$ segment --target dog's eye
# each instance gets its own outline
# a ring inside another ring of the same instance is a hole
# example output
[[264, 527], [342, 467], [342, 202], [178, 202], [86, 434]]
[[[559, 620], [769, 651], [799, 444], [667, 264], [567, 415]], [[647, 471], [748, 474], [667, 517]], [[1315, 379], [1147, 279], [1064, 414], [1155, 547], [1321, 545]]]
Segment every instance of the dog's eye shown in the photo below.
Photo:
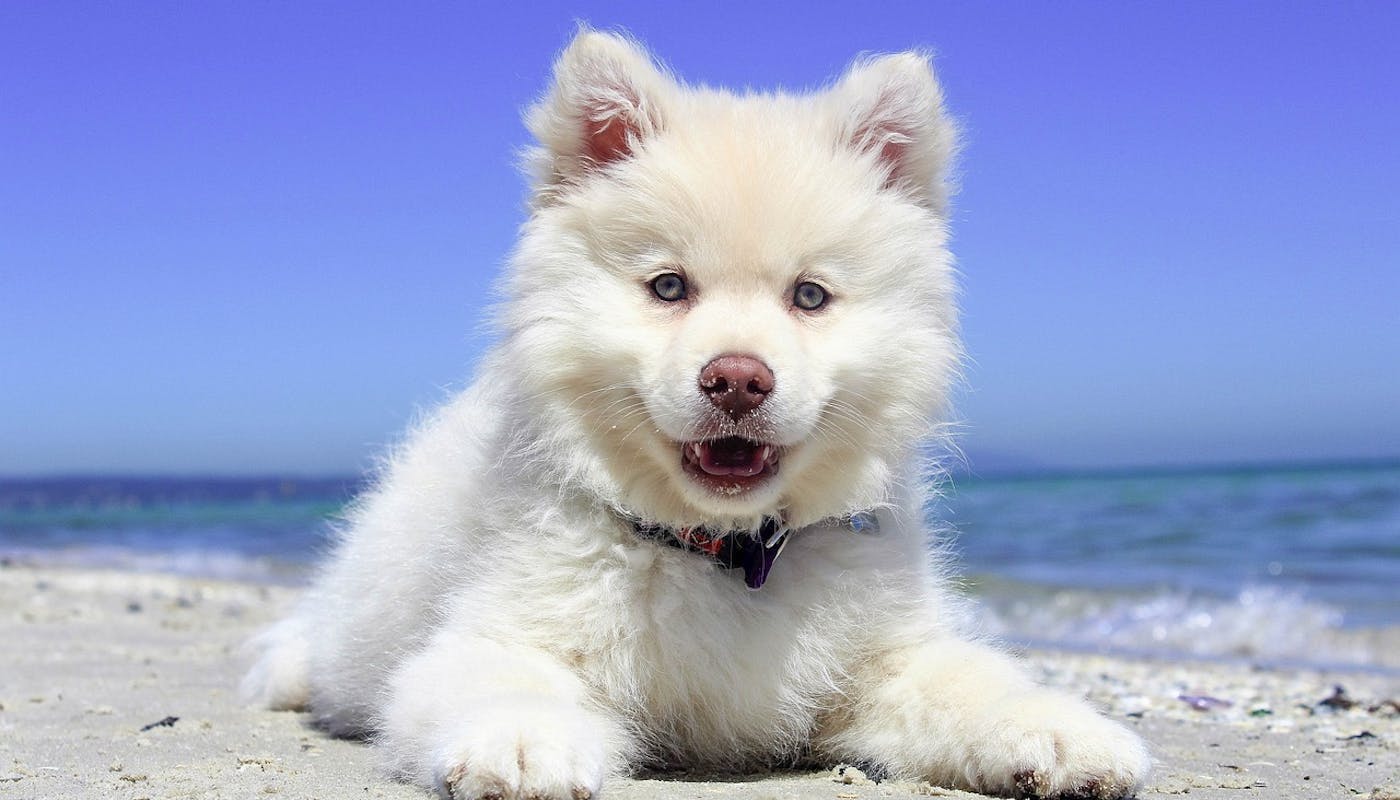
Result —
[[650, 286], [657, 298], [667, 302], [674, 302], [684, 299], [687, 295], [687, 288], [684, 278], [675, 273], [665, 273], [658, 276], [651, 281]]
[[800, 309], [810, 311], [816, 310], [822, 307], [828, 300], [828, 295], [826, 290], [817, 284], [810, 282], [802, 282], [795, 287], [793, 295], [793, 304]]

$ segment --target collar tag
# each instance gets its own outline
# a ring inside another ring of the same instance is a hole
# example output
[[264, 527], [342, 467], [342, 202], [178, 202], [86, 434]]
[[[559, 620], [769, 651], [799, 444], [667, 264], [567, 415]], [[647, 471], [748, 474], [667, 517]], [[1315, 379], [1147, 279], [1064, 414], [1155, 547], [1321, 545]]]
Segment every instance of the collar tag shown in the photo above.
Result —
[[863, 511], [850, 514], [844, 521], [853, 533], [865, 535], [874, 535], [880, 533], [880, 523], [874, 511]]
[[786, 546], [789, 530], [780, 520], [772, 517], [766, 517], [756, 540], [746, 538], [741, 550], [741, 554], [745, 585], [751, 590], [756, 590], [762, 587], [771, 571], [773, 564]]

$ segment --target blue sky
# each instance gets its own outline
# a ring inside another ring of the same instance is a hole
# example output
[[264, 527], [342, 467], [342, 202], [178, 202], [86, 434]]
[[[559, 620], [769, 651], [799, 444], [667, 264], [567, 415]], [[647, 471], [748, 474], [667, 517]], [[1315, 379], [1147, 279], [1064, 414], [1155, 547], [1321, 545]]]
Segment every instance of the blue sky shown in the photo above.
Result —
[[971, 364], [959, 406], [973, 467], [1009, 464], [1080, 467], [1400, 456], [1400, 54], [1400, 3], [700, 3], [0, 3], [0, 474], [73, 471], [211, 472], [352, 471], [365, 467], [414, 415], [464, 383], [486, 339], [478, 325], [490, 285], [523, 215], [523, 190], [512, 155], [526, 140], [517, 111], [544, 87], [551, 59], [579, 20], [630, 29], [690, 81], [736, 86], [811, 88], [841, 70], [855, 53], [931, 46], [966, 140], [954, 220]]

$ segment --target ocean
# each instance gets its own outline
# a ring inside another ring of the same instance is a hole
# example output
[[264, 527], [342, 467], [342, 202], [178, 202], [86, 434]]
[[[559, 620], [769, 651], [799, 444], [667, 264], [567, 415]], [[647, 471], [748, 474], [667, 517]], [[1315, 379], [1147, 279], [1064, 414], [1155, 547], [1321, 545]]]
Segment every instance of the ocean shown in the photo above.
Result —
[[[973, 597], [981, 623], [1015, 644], [1120, 653], [1249, 661], [1258, 664], [1362, 669], [1400, 674], [1400, 467], [1399, 463], [1355, 466], [1180, 470], [1172, 472], [951, 478], [928, 510], [943, 546], [957, 556], [963, 589]], [[0, 563], [158, 571], [285, 584], [300, 584], [328, 545], [331, 521], [363, 486], [354, 478], [141, 478], [90, 476], [0, 480]]]

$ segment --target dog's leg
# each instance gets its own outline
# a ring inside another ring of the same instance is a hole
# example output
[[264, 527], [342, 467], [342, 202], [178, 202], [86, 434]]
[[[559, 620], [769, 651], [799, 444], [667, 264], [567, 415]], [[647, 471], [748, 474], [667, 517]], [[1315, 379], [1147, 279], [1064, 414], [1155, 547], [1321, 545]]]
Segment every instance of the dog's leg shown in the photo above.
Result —
[[1013, 796], [1118, 798], [1130, 795], [1145, 777], [1151, 760], [1141, 740], [1126, 728], [1099, 715], [1086, 702], [1037, 685], [1009, 657], [983, 645], [948, 638], [888, 654], [863, 667], [847, 706], [835, 712], [816, 734], [817, 751], [832, 759], [877, 764], [895, 775], [927, 779], [933, 783]]
[[604, 778], [618, 766], [625, 744], [619, 727], [604, 715], [587, 707], [584, 686], [574, 674], [545, 653], [465, 635], [442, 633], [424, 651], [404, 663], [392, 677], [377, 738], [392, 771], [454, 800], [476, 799], [509, 800], [513, 798], [584, 800], [597, 794]]

